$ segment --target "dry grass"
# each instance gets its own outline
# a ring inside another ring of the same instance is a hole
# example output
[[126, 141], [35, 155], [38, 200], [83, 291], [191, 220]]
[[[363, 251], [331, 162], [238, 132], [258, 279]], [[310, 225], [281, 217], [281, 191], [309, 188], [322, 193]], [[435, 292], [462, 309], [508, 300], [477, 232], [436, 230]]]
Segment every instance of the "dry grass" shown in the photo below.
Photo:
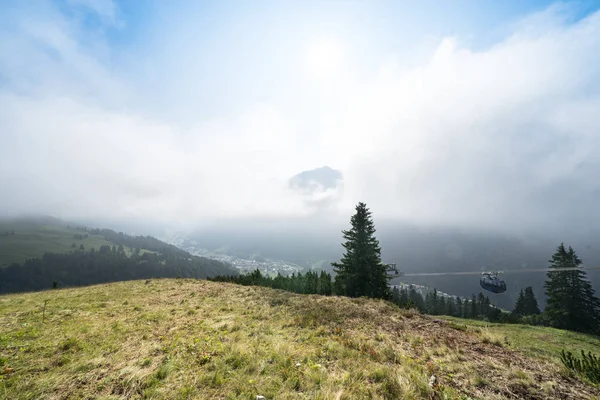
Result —
[[517, 351], [529, 357], [549, 361], [562, 365], [560, 358], [560, 352], [564, 349], [577, 353], [581, 351], [596, 353], [600, 345], [600, 337], [588, 334], [539, 326], [492, 323], [484, 321], [463, 319], [445, 316], [440, 318], [449, 321], [451, 327], [465, 331], [480, 333], [481, 328], [497, 337], [506, 338], [503, 346], [509, 349]]
[[[123, 399], [135, 398], [156, 399], [255, 399], [258, 394], [270, 399], [340, 399], [569, 398], [594, 398], [598, 390], [570, 377], [561, 375], [559, 367], [551, 362], [530, 359], [496, 343], [489, 333], [453, 329], [448, 323], [397, 308], [385, 301], [297, 295], [268, 289], [192, 280], [154, 280], [147, 284], [143, 280], [81, 288], [0, 297], [0, 399], [52, 399], [85, 398]], [[46, 322], [42, 324], [42, 306], [47, 299]], [[437, 383], [429, 385], [431, 375], [436, 375]]]
[[496, 346], [501, 347], [508, 343], [506, 336], [501, 335], [493, 331], [486, 327], [482, 328], [479, 328], [479, 336], [482, 342], [485, 343], [492, 344]]

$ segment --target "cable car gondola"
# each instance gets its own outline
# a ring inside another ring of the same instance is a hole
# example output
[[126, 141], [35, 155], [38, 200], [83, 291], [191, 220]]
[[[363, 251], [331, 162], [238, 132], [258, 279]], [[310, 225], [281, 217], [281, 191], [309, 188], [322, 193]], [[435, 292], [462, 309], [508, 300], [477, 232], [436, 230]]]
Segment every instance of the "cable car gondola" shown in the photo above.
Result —
[[480, 286], [484, 289], [492, 292], [497, 294], [502, 293], [506, 291], [506, 283], [502, 280], [497, 277], [498, 273], [488, 272], [483, 272], [480, 281]]
[[388, 277], [393, 278], [397, 277], [401, 275], [396, 266], [396, 263], [392, 263], [388, 264], [385, 264]]
[[400, 277], [419, 277], [442, 276], [454, 275], [458, 276], [477, 275], [481, 274], [480, 285], [483, 289], [497, 294], [505, 292], [507, 288], [505, 281], [498, 278], [498, 273], [509, 273], [556, 272], [582, 270], [588, 271], [595, 270], [600, 270], [600, 267], [583, 267], [541, 268], [533, 268], [511, 269], [495, 272], [459, 271], [433, 272], [405, 272], [398, 270], [395, 263], [393, 264], [387, 264], [387, 274], [392, 279]]

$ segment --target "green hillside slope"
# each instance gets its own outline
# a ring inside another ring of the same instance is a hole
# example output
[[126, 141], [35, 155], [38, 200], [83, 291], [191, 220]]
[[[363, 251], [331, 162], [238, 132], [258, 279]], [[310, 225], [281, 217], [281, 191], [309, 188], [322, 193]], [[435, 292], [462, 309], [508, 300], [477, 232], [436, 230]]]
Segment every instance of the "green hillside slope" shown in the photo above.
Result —
[[29, 258], [41, 257], [45, 252], [64, 253], [73, 250], [73, 242], [78, 249], [82, 244], [86, 250], [93, 248], [97, 250], [103, 245], [113, 245], [101, 235], [93, 235], [59, 220], [50, 218], [0, 220], [0, 267], [14, 263], [22, 263]]
[[460, 327], [466, 327], [472, 331], [483, 331], [490, 336], [501, 340], [507, 347], [520, 351], [526, 355], [559, 363], [561, 350], [565, 349], [577, 353], [581, 350], [594, 353], [600, 353], [600, 337], [583, 333], [540, 326], [513, 324], [490, 323], [485, 321], [471, 320], [443, 316], [442, 318], [452, 322]]
[[133, 236], [107, 229], [90, 229], [74, 227], [63, 221], [49, 217], [11, 220], [0, 220], [0, 293], [8, 293], [43, 290], [57, 286], [62, 287], [82, 286], [110, 282], [139, 279], [175, 277], [202, 278], [218, 275], [230, 275], [238, 273], [230, 264], [194, 255], [150, 236]]
[[[491, 333], [486, 328], [445, 321], [399, 309], [384, 301], [293, 294], [270, 289], [187, 279], [124, 282], [80, 288], [0, 296], [0, 397], [11, 399], [64, 399], [68, 398], [135, 399], [256, 399], [258, 395], [270, 399], [451, 399], [558, 398], [586, 399], [598, 398], [600, 390], [569, 375], [550, 357], [540, 356], [516, 342], [507, 344], [500, 324]], [[579, 335], [566, 335], [563, 339], [566, 349], [580, 349]], [[591, 341], [600, 346], [599, 338], [585, 337]]]

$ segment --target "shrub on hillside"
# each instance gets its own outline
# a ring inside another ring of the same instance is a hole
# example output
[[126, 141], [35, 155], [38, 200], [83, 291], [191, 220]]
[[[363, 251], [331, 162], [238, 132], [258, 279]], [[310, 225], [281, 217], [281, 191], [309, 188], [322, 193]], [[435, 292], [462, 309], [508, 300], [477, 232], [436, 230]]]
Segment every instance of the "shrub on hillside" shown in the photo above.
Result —
[[549, 326], [550, 322], [545, 314], [541, 314], [524, 316], [520, 318], [520, 322], [524, 324], [532, 325], [537, 326]]
[[587, 355], [582, 349], [581, 354], [582, 356], [580, 360], [570, 352], [566, 352], [562, 349], [561, 354], [561, 361], [567, 368], [585, 377], [593, 383], [600, 384], [600, 358], [589, 351]]

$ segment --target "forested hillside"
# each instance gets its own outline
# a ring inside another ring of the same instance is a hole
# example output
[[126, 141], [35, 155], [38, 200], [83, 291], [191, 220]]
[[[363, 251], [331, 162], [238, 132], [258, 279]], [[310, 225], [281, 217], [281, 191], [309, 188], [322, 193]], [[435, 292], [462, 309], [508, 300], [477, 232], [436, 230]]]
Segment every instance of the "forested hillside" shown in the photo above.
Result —
[[62, 221], [48, 218], [42, 219], [27, 219], [12, 221], [4, 221], [2, 227], [7, 228], [0, 238], [2, 260], [13, 260], [9, 265], [0, 266], [0, 293], [41, 290], [59, 287], [86, 285], [126, 280], [171, 277], [205, 278], [216, 275], [238, 273], [229, 264], [193, 255], [150, 236], [133, 236], [107, 229], [88, 229], [84, 227], [73, 228]]
[[189, 253], [173, 245], [166, 243], [151, 236], [135, 236], [129, 235], [109, 229], [92, 229], [88, 232], [93, 235], [101, 236], [105, 240], [114, 244], [123, 246], [129, 248], [132, 252], [136, 249], [143, 249], [164, 254], [170, 254], [180, 256], [189, 256]]

